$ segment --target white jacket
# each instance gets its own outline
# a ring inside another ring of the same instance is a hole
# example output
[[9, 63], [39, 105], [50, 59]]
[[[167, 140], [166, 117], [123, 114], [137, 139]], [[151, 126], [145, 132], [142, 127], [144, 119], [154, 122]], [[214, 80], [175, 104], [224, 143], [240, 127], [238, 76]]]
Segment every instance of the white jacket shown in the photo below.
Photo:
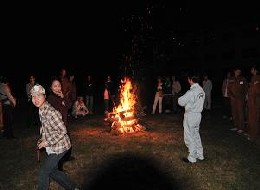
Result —
[[178, 104], [181, 106], [185, 107], [185, 113], [201, 113], [203, 109], [203, 106], [205, 98], [205, 93], [201, 87], [198, 83], [193, 83], [195, 84], [191, 85], [190, 90], [189, 90], [182, 96], [178, 98]]

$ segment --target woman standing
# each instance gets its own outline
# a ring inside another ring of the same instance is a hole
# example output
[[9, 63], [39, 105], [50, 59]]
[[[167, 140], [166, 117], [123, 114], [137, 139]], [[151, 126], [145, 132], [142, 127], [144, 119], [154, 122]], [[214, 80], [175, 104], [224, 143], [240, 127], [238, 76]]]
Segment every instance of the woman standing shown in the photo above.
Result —
[[0, 82], [0, 98], [2, 102], [3, 116], [3, 136], [7, 138], [7, 139], [11, 139], [15, 138], [14, 134], [13, 133], [13, 111], [16, 105], [16, 99], [12, 94], [11, 88], [7, 78], [5, 77], [3, 77]]
[[[61, 113], [62, 117], [62, 119], [66, 127], [68, 127], [68, 111], [71, 106], [69, 99], [65, 96], [64, 95], [62, 91], [62, 86], [60, 81], [56, 78], [54, 78], [51, 83], [51, 92], [49, 96], [47, 97], [47, 101], [57, 110]], [[62, 172], [63, 168], [63, 163], [71, 159], [71, 148], [70, 148], [63, 158], [60, 160], [59, 164], [59, 168]], [[69, 132], [68, 133], [69, 135]]]

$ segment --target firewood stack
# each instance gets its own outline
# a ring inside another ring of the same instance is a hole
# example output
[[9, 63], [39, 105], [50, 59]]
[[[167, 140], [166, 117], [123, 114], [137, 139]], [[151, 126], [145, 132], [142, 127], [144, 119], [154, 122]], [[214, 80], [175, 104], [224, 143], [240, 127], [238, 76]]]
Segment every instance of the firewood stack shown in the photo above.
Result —
[[105, 119], [105, 121], [109, 122], [110, 127], [110, 131], [111, 133], [116, 135], [128, 133], [133, 133], [146, 130], [146, 128], [140, 124], [139, 125], [138, 120], [135, 115], [132, 109], [127, 111], [123, 111], [118, 113], [108, 113]]

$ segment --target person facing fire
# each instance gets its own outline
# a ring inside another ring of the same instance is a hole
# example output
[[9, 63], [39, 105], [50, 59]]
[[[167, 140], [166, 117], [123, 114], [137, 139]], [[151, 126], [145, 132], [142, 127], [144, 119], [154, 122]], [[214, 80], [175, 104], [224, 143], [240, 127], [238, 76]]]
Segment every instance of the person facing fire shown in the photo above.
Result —
[[260, 125], [260, 81], [259, 66], [253, 66], [251, 69], [251, 73], [252, 75], [250, 84], [249, 82], [248, 97], [248, 133], [249, 135], [248, 140], [256, 141], [254, 140], [256, 140], [258, 135], [259, 135]]
[[212, 110], [211, 109], [211, 97], [212, 85], [212, 81], [209, 79], [207, 74], [204, 75], [203, 85], [203, 89], [205, 93], [204, 109], [208, 111]]
[[38, 182], [38, 189], [40, 190], [44, 189], [44, 190], [49, 188], [49, 183], [51, 177], [54, 180], [65, 189], [70, 189], [77, 190], [75, 183], [70, 180], [66, 174], [58, 169], [58, 164], [59, 160], [63, 157], [70, 148], [71, 144], [69, 136], [65, 125], [62, 119], [61, 113], [48, 103], [46, 99], [45, 90], [42, 86], [37, 84], [37, 85], [33, 86], [31, 90], [32, 101], [35, 106], [39, 108], [39, 114], [41, 123], [40, 132], [40, 138], [37, 144], [38, 149], [46, 148], [45, 149], [47, 156], [41, 167], [39, 171]]
[[158, 104], [159, 110], [159, 114], [162, 114], [162, 108], [163, 92], [163, 82], [161, 76], [158, 76], [157, 79], [156, 93], [155, 94], [153, 106], [152, 114], [155, 114], [157, 106]]
[[228, 87], [228, 94], [230, 98], [231, 104], [231, 108], [233, 123], [234, 128], [230, 129], [230, 130], [234, 131], [238, 131], [236, 132], [241, 133], [245, 131], [245, 106], [246, 100], [247, 88], [248, 88], [246, 79], [241, 74], [241, 69], [239, 68], [235, 68], [234, 71], [234, 75], [230, 80], [230, 84]]
[[104, 112], [107, 113], [110, 111], [111, 111], [112, 107], [115, 103], [115, 92], [114, 83], [112, 81], [111, 76], [107, 76], [107, 78], [104, 85], [104, 90], [103, 94], [104, 100]]
[[204, 160], [203, 149], [199, 132], [202, 115], [201, 112], [203, 111], [203, 107], [205, 98], [205, 93], [201, 86], [197, 83], [199, 83], [199, 77], [196, 75], [189, 75], [188, 77], [188, 81], [190, 85], [190, 89], [182, 96], [178, 98], [178, 104], [181, 106], [185, 107], [184, 120], [183, 119], [184, 135], [184, 141], [188, 149], [189, 154], [187, 158], [183, 158], [183, 161], [187, 163], [194, 163], [198, 161], [196, 160]]

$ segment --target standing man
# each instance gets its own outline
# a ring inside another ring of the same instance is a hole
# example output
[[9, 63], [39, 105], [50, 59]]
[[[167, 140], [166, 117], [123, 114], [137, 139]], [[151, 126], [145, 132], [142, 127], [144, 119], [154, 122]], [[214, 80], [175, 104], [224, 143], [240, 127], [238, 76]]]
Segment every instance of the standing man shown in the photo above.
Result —
[[38, 149], [45, 148], [47, 156], [45, 161], [41, 167], [39, 172], [38, 185], [38, 190], [45, 190], [49, 189], [49, 181], [51, 177], [54, 180], [65, 189], [72, 190], [77, 190], [75, 184], [69, 179], [67, 175], [58, 169], [58, 163], [60, 159], [64, 156], [71, 146], [70, 139], [67, 133], [66, 126], [62, 120], [62, 116], [60, 112], [55, 109], [46, 101], [45, 89], [40, 85], [34, 85], [31, 90], [32, 101], [35, 106], [39, 108], [39, 114], [41, 123], [40, 132], [41, 138], [37, 143]]
[[246, 97], [247, 93], [248, 85], [246, 78], [242, 76], [240, 68], [235, 68], [234, 71], [234, 76], [230, 79], [230, 83], [228, 87], [228, 94], [230, 98], [231, 104], [232, 117], [234, 128], [229, 129], [233, 131], [238, 131], [236, 132], [241, 133], [245, 131], [245, 113]]
[[207, 74], [205, 75], [204, 76], [203, 85], [203, 89], [205, 93], [204, 109], [208, 111], [212, 110], [211, 109], [211, 102], [212, 104], [211, 99], [212, 84], [211, 79], [210, 81]]
[[222, 85], [222, 95], [224, 99], [223, 112], [224, 113], [223, 118], [227, 118], [231, 119], [232, 117], [231, 111], [230, 98], [228, 94], [228, 89], [231, 77], [231, 73], [232, 72], [228, 71], [225, 78], [224, 79]]
[[3, 136], [7, 138], [8, 139], [13, 139], [17, 138], [14, 136], [13, 130], [14, 114], [14, 109], [16, 106], [16, 98], [14, 97], [8, 80], [7, 77], [3, 77], [0, 82], [0, 100], [2, 103], [3, 124]]
[[112, 110], [115, 105], [115, 89], [114, 84], [111, 78], [111, 76], [107, 76], [107, 80], [105, 82], [105, 86], [103, 94], [104, 100], [104, 108], [105, 112], [104, 113], [106, 114]]
[[178, 113], [180, 111], [178, 105], [178, 103], [177, 102], [181, 92], [181, 85], [179, 81], [179, 79], [178, 81], [175, 75], [173, 75], [172, 78], [172, 93], [173, 97], [172, 98], [173, 102], [172, 100], [173, 106], [173, 113]]
[[194, 163], [198, 160], [204, 160], [203, 149], [199, 132], [201, 119], [201, 113], [203, 109], [203, 106], [205, 98], [205, 93], [201, 87], [198, 83], [199, 81], [199, 77], [195, 75], [189, 75], [188, 77], [188, 81], [191, 87], [190, 88], [184, 95], [178, 98], [178, 104], [181, 106], [185, 107], [184, 120], [183, 119], [184, 133], [184, 141], [188, 149], [189, 154], [187, 158], [183, 158], [183, 161], [187, 163]]
[[259, 66], [256, 66], [256, 65], [251, 68], [251, 73], [252, 75], [250, 84], [249, 82], [248, 95], [248, 133], [249, 135], [248, 140], [250, 140], [255, 141], [259, 135], [260, 127], [260, 81]]
[[28, 102], [27, 103], [28, 108], [27, 115], [27, 127], [39, 126], [40, 124], [38, 112], [37, 108], [33, 105], [31, 99], [31, 95], [30, 91], [32, 87], [36, 84], [37, 84], [36, 79], [34, 75], [30, 75], [29, 77], [29, 81], [30, 82], [26, 83], [26, 93]]
[[87, 78], [85, 85], [85, 97], [86, 105], [89, 111], [89, 114], [93, 114], [93, 110], [94, 98], [94, 82], [91, 75], [88, 75]]

